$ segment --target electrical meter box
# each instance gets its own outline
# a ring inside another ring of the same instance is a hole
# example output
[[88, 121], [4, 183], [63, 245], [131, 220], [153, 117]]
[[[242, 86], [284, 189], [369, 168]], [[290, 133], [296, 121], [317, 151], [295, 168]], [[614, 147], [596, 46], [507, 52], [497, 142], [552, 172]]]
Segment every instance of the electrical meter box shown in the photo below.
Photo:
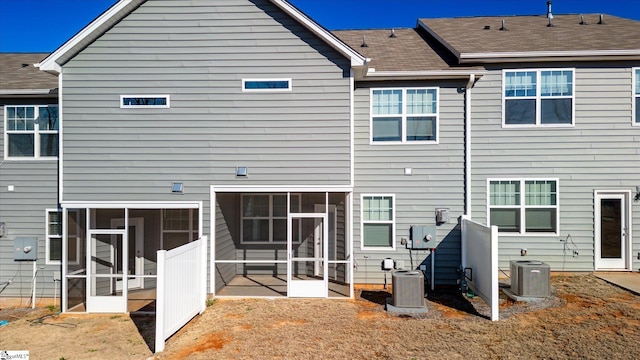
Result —
[[431, 249], [436, 248], [438, 243], [436, 233], [436, 226], [415, 225], [410, 227], [410, 240], [407, 244], [407, 249]]
[[14, 261], [37, 261], [37, 238], [33, 237], [16, 237], [14, 240]]

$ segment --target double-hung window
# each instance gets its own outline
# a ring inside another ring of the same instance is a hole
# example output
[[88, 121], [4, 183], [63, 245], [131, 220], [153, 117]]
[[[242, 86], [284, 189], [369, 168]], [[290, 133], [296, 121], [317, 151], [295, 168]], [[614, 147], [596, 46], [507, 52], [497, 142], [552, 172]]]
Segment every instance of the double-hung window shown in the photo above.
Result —
[[[46, 264], [59, 264], [62, 259], [62, 212], [58, 210], [46, 210]], [[74, 256], [73, 260], [77, 260]]]
[[[241, 235], [242, 243], [261, 243], [265, 244], [274, 243], [286, 244], [287, 240], [287, 219], [288, 215], [287, 206], [287, 194], [243, 194], [241, 202], [242, 209], [241, 218]], [[291, 212], [295, 213], [300, 211], [300, 195], [291, 194], [290, 198], [291, 204]], [[300, 240], [297, 234], [298, 223], [294, 223], [293, 236], [293, 242], [299, 242]]]
[[550, 69], [548, 70], [505, 70], [503, 74], [503, 126], [574, 126], [574, 71], [570, 69]]
[[39, 105], [35, 106], [5, 106], [5, 159], [55, 159], [58, 155], [58, 107], [53, 105]]
[[361, 203], [362, 235], [362, 249], [395, 249], [395, 217], [394, 204], [395, 200], [393, 195], [363, 195]]
[[436, 143], [438, 139], [438, 88], [391, 88], [389, 89], [371, 89], [371, 143], [403, 143], [426, 142]]
[[632, 122], [634, 126], [640, 126], [640, 68], [635, 68], [633, 74], [634, 83], [633, 100], [633, 117]]
[[518, 179], [506, 179], [504, 180], [489, 180], [488, 202], [490, 225], [497, 225], [500, 232], [524, 234], [544, 233], [549, 234], [558, 234], [558, 181], [554, 179], [534, 179], [530, 180]]

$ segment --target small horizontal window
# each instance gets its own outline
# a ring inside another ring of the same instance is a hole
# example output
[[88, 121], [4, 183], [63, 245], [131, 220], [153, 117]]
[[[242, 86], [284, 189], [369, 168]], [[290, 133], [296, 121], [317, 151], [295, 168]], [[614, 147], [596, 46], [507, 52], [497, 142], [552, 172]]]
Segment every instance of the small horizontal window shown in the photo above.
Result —
[[121, 108], [170, 108], [170, 99], [168, 95], [122, 95], [121, 98]]
[[248, 91], [246, 92], [255, 91], [291, 91], [292, 87], [292, 83], [291, 79], [242, 79], [242, 91]]

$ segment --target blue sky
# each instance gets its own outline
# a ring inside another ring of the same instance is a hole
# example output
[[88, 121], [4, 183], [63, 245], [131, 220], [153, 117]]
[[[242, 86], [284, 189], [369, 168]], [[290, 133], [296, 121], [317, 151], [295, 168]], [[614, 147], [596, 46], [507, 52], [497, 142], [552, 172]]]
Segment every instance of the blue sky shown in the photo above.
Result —
[[[500, 15], [529, 15], [546, 13], [546, 0], [289, 0], [296, 6], [323, 26], [329, 29], [362, 29], [369, 28], [414, 27], [417, 18]], [[52, 52], [118, 0], [0, 0], [0, 52]], [[640, 20], [640, 0], [554, 0], [552, 7], [553, 13], [560, 14], [602, 13]]]

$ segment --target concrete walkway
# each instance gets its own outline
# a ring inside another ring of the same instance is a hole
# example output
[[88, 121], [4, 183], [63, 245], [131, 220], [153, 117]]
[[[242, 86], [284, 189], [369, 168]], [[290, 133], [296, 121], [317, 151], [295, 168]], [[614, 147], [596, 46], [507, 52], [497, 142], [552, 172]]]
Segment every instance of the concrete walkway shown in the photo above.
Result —
[[629, 291], [637, 295], [640, 295], [640, 272], [597, 272], [593, 274], [599, 278]]

